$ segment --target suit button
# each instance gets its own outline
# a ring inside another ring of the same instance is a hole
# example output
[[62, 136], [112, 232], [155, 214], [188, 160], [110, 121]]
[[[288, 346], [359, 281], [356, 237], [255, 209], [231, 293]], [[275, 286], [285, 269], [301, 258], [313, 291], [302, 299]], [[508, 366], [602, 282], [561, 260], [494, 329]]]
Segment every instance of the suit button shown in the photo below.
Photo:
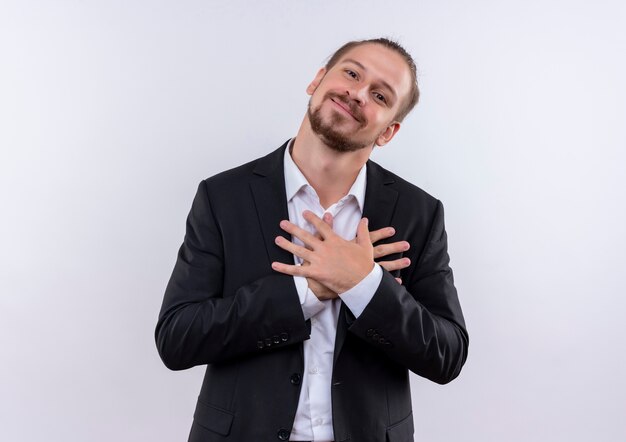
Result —
[[270, 347], [272, 344], [272, 339], [270, 338], [265, 338], [264, 342], [265, 344], [265, 346]]
[[381, 344], [385, 344], [386, 342], [385, 338], [381, 337], [378, 342]]
[[291, 384], [296, 385], [294, 386], [300, 385], [302, 376], [298, 373], [295, 373], [291, 375], [290, 380]]
[[288, 430], [282, 428], [278, 431], [277, 435], [278, 439], [282, 440], [283, 441], [287, 441], [289, 437], [290, 433]]
[[366, 333], [367, 336], [370, 337], [375, 333], [374, 329], [368, 329]]
[[282, 334], [281, 332], [280, 338], [282, 342], [286, 342], [287, 341], [289, 337], [288, 333], [284, 332]]
[[376, 333], [375, 333], [371, 336], [373, 340], [378, 340], [380, 337], [381, 336]]
[[264, 348], [264, 344], [262, 340], [259, 340], [257, 343], [257, 347], [260, 349]]
[[273, 343], [275, 344], [279, 344], [281, 342], [279, 337], [278, 335], [274, 335], [273, 338]]

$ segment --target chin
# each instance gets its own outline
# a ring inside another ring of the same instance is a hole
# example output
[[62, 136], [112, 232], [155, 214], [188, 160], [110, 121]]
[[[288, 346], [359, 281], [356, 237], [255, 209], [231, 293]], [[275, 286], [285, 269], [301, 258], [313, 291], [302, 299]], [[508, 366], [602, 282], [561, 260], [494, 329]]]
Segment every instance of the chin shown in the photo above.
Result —
[[[342, 126], [350, 117], [332, 108], [330, 115], [322, 115], [322, 108], [326, 106], [321, 105], [312, 110], [310, 100], [307, 112], [312, 131], [317, 135], [324, 144], [334, 151], [344, 153], [358, 151], [365, 148], [369, 148], [373, 147], [375, 140], [363, 140], [356, 137], [349, 131], [343, 131], [337, 126]], [[353, 123], [358, 123], [356, 120], [352, 119]]]

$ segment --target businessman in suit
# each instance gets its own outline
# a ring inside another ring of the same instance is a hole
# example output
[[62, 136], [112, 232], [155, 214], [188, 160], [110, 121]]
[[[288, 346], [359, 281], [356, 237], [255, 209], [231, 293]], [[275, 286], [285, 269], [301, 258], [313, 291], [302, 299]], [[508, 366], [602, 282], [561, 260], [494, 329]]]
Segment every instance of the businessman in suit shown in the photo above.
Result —
[[413, 442], [413, 423], [408, 370], [444, 385], [458, 375], [467, 357], [468, 338], [450, 267], [442, 206], [435, 198], [369, 160], [372, 150], [388, 143], [399, 130], [402, 120], [417, 102], [418, 94], [414, 61], [400, 45], [385, 38], [350, 42], [340, 48], [308, 85], [309, 107], [296, 136], [267, 156], [201, 181], [188, 218], [186, 235], [165, 294], [155, 334], [158, 350], [165, 364], [174, 371], [207, 364], [189, 438], [190, 442], [310, 441]]

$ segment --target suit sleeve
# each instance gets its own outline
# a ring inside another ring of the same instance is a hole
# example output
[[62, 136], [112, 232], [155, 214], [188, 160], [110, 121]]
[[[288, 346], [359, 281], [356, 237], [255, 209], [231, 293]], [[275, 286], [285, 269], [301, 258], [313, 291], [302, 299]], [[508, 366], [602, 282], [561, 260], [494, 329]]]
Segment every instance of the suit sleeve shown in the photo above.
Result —
[[352, 322], [349, 330], [385, 353], [392, 359], [419, 375], [441, 384], [449, 382], [458, 376], [467, 357], [468, 347], [468, 337], [449, 262], [442, 204], [438, 200], [428, 238], [415, 266], [408, 276], [403, 278], [405, 286], [397, 283], [392, 275], [386, 271], [372, 299], [360, 316]]
[[292, 276], [271, 273], [241, 287], [231, 296], [223, 297], [224, 273], [224, 254], [222, 236], [212, 210], [205, 182], [201, 182], [187, 220], [185, 239], [179, 251], [176, 263], [167, 287], [155, 332], [156, 343], [160, 356], [167, 367], [176, 371], [199, 365], [224, 361], [243, 356], [259, 354], [305, 340], [309, 337], [309, 330], [304, 318]]

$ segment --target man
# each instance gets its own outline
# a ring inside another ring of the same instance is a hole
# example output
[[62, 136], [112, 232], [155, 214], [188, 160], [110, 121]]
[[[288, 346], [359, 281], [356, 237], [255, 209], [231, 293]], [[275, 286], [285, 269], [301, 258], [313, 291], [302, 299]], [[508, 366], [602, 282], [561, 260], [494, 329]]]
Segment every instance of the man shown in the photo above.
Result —
[[164, 363], [173, 371], [208, 364], [189, 439], [193, 442], [232, 441], [354, 441], [358, 442], [413, 441], [413, 425], [408, 370], [439, 383], [447, 383], [458, 375], [467, 357], [468, 337], [450, 269], [441, 202], [368, 160], [374, 146], [386, 145], [398, 131], [404, 117], [419, 99], [414, 62], [402, 47], [386, 38], [348, 43], [338, 50], [305, 90], [312, 97], [297, 136], [267, 156], [201, 182], [188, 218], [186, 235], [166, 291], [156, 331], [157, 346]]

